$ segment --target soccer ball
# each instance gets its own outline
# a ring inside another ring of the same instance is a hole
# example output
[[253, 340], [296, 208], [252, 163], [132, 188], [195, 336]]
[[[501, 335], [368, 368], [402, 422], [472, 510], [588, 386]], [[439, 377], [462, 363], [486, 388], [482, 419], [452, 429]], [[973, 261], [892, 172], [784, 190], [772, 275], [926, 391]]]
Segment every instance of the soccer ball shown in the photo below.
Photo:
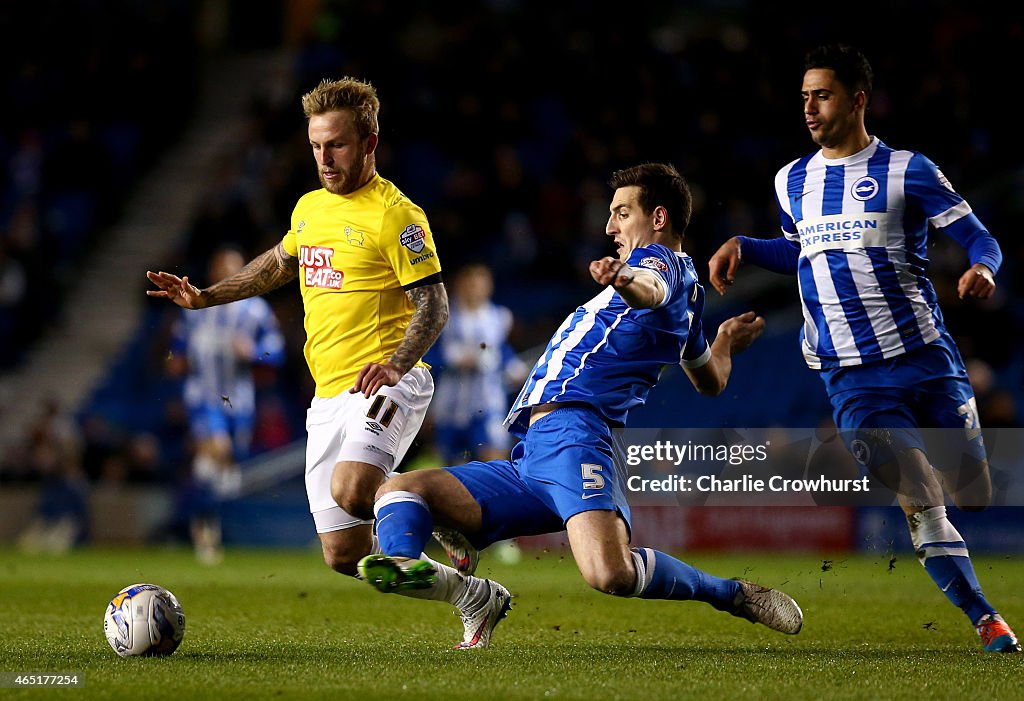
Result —
[[167, 656], [174, 652], [182, 641], [185, 630], [185, 617], [181, 606], [176, 598], [169, 590], [155, 584], [139, 583], [123, 588], [108, 604], [104, 618], [104, 633], [112, 649], [120, 656]]

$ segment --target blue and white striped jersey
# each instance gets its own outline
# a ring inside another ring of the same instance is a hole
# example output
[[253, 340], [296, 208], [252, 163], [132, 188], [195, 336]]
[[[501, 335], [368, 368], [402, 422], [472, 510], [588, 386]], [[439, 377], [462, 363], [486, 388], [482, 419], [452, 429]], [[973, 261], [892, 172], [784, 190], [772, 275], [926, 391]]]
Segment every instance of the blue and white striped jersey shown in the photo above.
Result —
[[897, 356], [936, 340], [945, 330], [935, 291], [925, 274], [928, 266], [927, 243], [929, 224], [942, 229], [968, 249], [972, 263], [983, 262], [995, 273], [1002, 259], [997, 243], [930, 159], [917, 152], [891, 149], [875, 137], [866, 149], [842, 159], [825, 159], [820, 150], [785, 166], [776, 176], [775, 187], [785, 238], [799, 250], [796, 266], [803, 308], [802, 350], [809, 366], [815, 369], [857, 365]]
[[[228, 304], [197, 310], [184, 310], [173, 331], [171, 352], [187, 356], [188, 372], [184, 387], [184, 396], [187, 407], [223, 406], [227, 397], [232, 412], [238, 414], [252, 413], [256, 409], [251, 364], [256, 363], [279, 365], [284, 359], [284, 340], [269, 304], [261, 298], [253, 297]], [[249, 357], [240, 357], [236, 348], [239, 344], [252, 349]]]
[[508, 405], [508, 395], [505, 372], [509, 362], [518, 362], [514, 355], [507, 356], [508, 338], [513, 322], [511, 310], [488, 302], [475, 309], [468, 309], [453, 301], [450, 310], [449, 319], [438, 341], [442, 371], [438, 377], [433, 398], [430, 405], [430, 412], [435, 425], [465, 428], [475, 420], [495, 416], [496, 424], [504, 414]]
[[703, 333], [701, 317], [704, 303], [704, 290], [698, 283], [692, 260], [657, 243], [633, 250], [627, 262], [633, 268], [650, 270], [667, 283], [668, 293], [664, 303], [655, 309], [632, 309], [610, 285], [570, 315], [556, 331], [528, 377], [504, 423], [512, 433], [524, 437], [530, 414], [523, 409], [547, 403], [584, 403], [594, 408], [613, 424], [624, 426], [629, 409], [643, 404], [665, 365], [674, 364], [696, 367], [706, 363], [710, 356], [710, 349]]

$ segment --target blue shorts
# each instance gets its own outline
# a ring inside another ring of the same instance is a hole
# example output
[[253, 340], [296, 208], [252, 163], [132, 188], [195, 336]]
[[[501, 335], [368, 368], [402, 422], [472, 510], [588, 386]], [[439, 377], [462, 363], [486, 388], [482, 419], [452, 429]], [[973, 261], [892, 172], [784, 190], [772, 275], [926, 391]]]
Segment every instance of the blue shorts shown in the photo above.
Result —
[[[834, 421], [855, 457], [859, 454], [853, 445], [862, 429], [888, 428], [898, 449], [918, 448], [928, 454], [931, 464], [941, 470], [959, 469], [961, 455], [969, 455], [975, 459], [985, 459], [985, 451], [973, 393], [964, 364], [951, 338], [944, 335], [933, 343], [891, 359], [864, 365], [824, 370], [821, 374], [832, 405]], [[927, 429], [925, 435], [918, 429]]]
[[507, 450], [510, 443], [510, 435], [503, 426], [504, 414], [484, 413], [472, 419], [467, 426], [459, 426], [436, 423], [434, 429], [435, 441], [439, 450], [446, 460], [454, 461], [478, 457], [481, 448], [488, 448], [501, 451]]
[[508, 538], [560, 531], [574, 514], [594, 510], [617, 510], [629, 527], [630, 513], [623, 489], [623, 480], [616, 468], [613, 457], [611, 428], [596, 411], [582, 406], [565, 406], [541, 418], [530, 427], [525, 438], [513, 448], [510, 460], [471, 463], [446, 469], [462, 483], [481, 507], [482, 519], [480, 532], [469, 539], [478, 549]]
[[247, 458], [251, 442], [254, 423], [254, 415], [249, 412], [229, 411], [223, 407], [207, 404], [188, 407], [190, 427], [193, 437], [200, 440], [209, 438], [219, 435], [226, 435], [231, 439], [235, 460]]

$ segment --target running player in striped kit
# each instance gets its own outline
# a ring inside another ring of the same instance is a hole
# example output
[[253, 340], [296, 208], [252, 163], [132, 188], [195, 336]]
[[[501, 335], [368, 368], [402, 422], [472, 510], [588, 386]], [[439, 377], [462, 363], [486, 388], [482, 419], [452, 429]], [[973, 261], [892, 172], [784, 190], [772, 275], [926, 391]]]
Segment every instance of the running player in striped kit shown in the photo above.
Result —
[[[241, 485], [241, 472], [237, 462], [248, 456], [256, 410], [256, 397], [252, 369], [255, 364], [278, 366], [284, 361], [284, 341], [270, 305], [262, 298], [253, 297], [193, 313], [184, 311], [174, 327], [167, 366], [172, 375], [184, 376], [184, 398], [195, 448], [192, 485], [183, 501], [198, 559], [209, 565], [222, 560], [220, 511], [221, 499], [236, 496]], [[214, 251], [209, 266], [209, 278], [213, 284], [237, 273], [245, 266], [243, 254], [228, 245]]]
[[508, 385], [521, 382], [529, 368], [516, 357], [509, 346], [508, 339], [513, 323], [513, 315], [509, 309], [491, 301], [494, 285], [492, 271], [483, 264], [468, 264], [456, 273], [452, 287], [449, 320], [436, 345], [445, 368], [439, 377], [429, 412], [433, 420], [436, 444], [445, 464], [455, 464], [466, 458], [486, 461], [503, 457], [511, 446], [511, 437], [502, 424], [508, 409]]
[[[943, 485], [961, 509], [982, 510], [991, 500], [991, 483], [973, 394], [961, 356], [944, 325], [935, 290], [926, 275], [929, 225], [940, 228], [966, 249], [971, 265], [958, 282], [959, 297], [990, 298], [995, 288], [994, 275], [1002, 260], [999, 245], [933, 162], [918, 152], [892, 149], [868, 133], [863, 120], [872, 89], [872, 70], [861, 52], [843, 45], [818, 47], [807, 55], [802, 90], [806, 126], [820, 150], [786, 165], [776, 176], [775, 187], [784, 236], [769, 240], [737, 236], [726, 242], [710, 260], [710, 281], [721, 295], [733, 281], [740, 260], [774, 271], [797, 275], [805, 319], [800, 342], [808, 366], [820, 372], [833, 406], [834, 419], [855, 458], [887, 483], [896, 483], [917, 555], [936, 585], [971, 619], [987, 651], [1018, 652], [1022, 649], [1012, 631], [983, 596], [963, 539], [946, 516]], [[939, 428], [956, 437], [957, 449], [927, 456], [919, 428]]]

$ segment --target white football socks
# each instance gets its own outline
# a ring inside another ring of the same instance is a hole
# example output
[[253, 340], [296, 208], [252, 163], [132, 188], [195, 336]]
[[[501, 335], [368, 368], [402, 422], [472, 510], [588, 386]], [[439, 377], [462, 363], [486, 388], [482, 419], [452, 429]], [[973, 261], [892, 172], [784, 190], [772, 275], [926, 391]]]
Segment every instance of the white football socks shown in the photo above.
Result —
[[[910, 515], [908, 521], [912, 543], [919, 560], [923, 564], [928, 557], [939, 556], [953, 556], [970, 557], [961, 535], [948, 519], [945, 506], [935, 506]], [[941, 548], [933, 545], [938, 543], [947, 544]], [[957, 543], [961, 547], [950, 547], [950, 543]]]

